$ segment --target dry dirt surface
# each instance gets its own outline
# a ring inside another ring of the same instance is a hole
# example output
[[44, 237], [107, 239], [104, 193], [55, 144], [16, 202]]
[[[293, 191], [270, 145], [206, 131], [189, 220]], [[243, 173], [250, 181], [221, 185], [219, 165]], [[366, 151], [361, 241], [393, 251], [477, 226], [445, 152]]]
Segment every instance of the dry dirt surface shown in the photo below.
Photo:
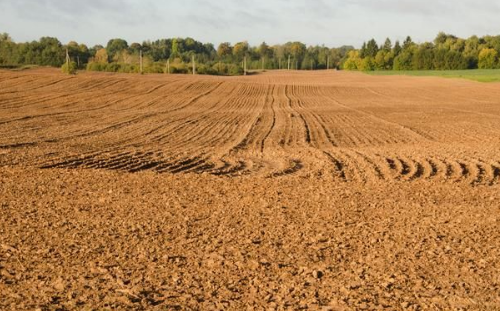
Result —
[[85, 73], [70, 77], [48, 68], [20, 72], [0, 71], [0, 310], [468, 310], [500, 310], [500, 85], [439, 78], [403, 77], [379, 77], [347, 72], [270, 72], [244, 77], [222, 77]]

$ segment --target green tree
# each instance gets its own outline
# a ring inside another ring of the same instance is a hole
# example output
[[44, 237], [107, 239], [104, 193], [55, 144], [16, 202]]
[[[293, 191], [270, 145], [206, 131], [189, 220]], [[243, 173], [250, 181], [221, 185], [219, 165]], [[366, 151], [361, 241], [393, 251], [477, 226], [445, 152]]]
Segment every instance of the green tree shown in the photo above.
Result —
[[8, 33], [0, 33], [0, 43], [5, 42], [12, 42], [12, 39]]
[[412, 53], [409, 51], [402, 51], [394, 60], [394, 70], [412, 70]]
[[62, 65], [65, 58], [65, 52], [60, 41], [56, 38], [50, 37], [42, 37], [38, 44], [31, 45], [31, 47], [40, 51], [39, 58], [34, 60], [36, 61], [32, 63], [34, 64], [45, 66], [51, 66], [58, 67]]
[[377, 53], [377, 54], [374, 61], [375, 62], [375, 66], [377, 70], [384, 70], [387, 68], [386, 57], [387, 53], [391, 53], [389, 52], [387, 52], [383, 49]]
[[411, 37], [409, 36], [408, 35], [403, 44], [403, 50], [409, 50], [414, 44]]
[[290, 44], [290, 52], [293, 59], [296, 63], [301, 64], [306, 53], [306, 47], [303, 43], [299, 42], [294, 42]]
[[107, 53], [111, 61], [112, 60], [113, 60], [117, 54], [118, 55], [122, 50], [128, 49], [128, 44], [125, 40], [117, 38], [118, 39], [113, 39], [109, 40], [107, 45], [106, 48]]
[[394, 53], [393, 51], [390, 51], [386, 53], [384, 57], [385, 67], [386, 70], [391, 70], [393, 69], [394, 59], [395, 58]]
[[179, 40], [176, 38], [175, 37], [172, 41], [172, 51], [171, 56], [172, 58], [176, 58], [180, 56], [180, 53]]
[[265, 42], [262, 42], [258, 49], [258, 52], [261, 58], [268, 58], [272, 57], [272, 51], [269, 47]]
[[388, 38], [387, 37], [382, 48], [382, 50], [386, 52], [387, 53], [389, 53], [392, 49], [392, 43], [390, 39]]
[[16, 65], [17, 62], [14, 60], [16, 57], [18, 52], [17, 45], [13, 42], [12, 41], [11, 37], [6, 33], [0, 33], [0, 64], [5, 65]]
[[476, 36], [472, 36], [465, 41], [465, 45], [463, 53], [464, 57], [468, 60], [469, 65], [468, 66], [469, 69], [476, 68], [478, 67], [478, 61], [480, 49], [479, 50], [480, 43], [480, 39]]
[[[320, 69], [326, 69], [327, 65], [327, 62], [330, 57], [330, 49], [324, 46], [323, 46], [315, 48], [317, 51], [316, 56], [316, 60], [317, 68]], [[332, 66], [330, 62], [330, 64], [330, 69]]]
[[397, 57], [402, 51], [402, 50], [399, 40], [397, 40], [394, 46], [393, 51], [395, 57]]
[[367, 53], [367, 46], [366, 42], [363, 42], [363, 44], [359, 52], [359, 57], [362, 58], [366, 57]]
[[450, 46], [450, 50], [453, 51], [460, 52], [458, 53], [463, 53], [465, 49], [465, 45], [466, 41], [463, 39], [458, 38], [451, 42]]
[[417, 46], [415, 53], [413, 55], [412, 61], [411, 68], [415, 70], [429, 70], [434, 69], [434, 47], [432, 43], [421, 44], [418, 48]]
[[[142, 49], [145, 55], [146, 56], [152, 59], [152, 61], [157, 62], [161, 60], [165, 60], [170, 58], [172, 47], [172, 41], [169, 39], [159, 39], [161, 40], [156, 40], [152, 42], [146, 42], [146, 47]], [[128, 50], [130, 52], [133, 54], [139, 54], [141, 47], [134, 46], [136, 47], [133, 50], [131, 45]]]
[[437, 46], [444, 44], [448, 38], [448, 35], [442, 31], [438, 33], [438, 34], [434, 40], [434, 44]]
[[68, 50], [69, 55], [72, 61], [76, 62], [78, 67], [78, 64], [82, 69], [84, 66], [84, 64], [88, 63], [90, 56], [89, 50], [85, 44], [78, 44], [78, 43], [74, 41], [70, 41], [66, 46]]
[[376, 43], [375, 39], [371, 39], [366, 45], [366, 52], [364, 56], [374, 58], [377, 54], [379, 49], [378, 46], [377, 41]]
[[129, 46], [129, 51], [133, 54], [138, 54], [142, 48], [142, 45], [139, 43], [135, 43], [137, 42], [133, 43]]
[[358, 69], [364, 71], [373, 71], [376, 69], [376, 65], [373, 57], [369, 56], [370, 57], [366, 57], [362, 60]]
[[485, 36], [483, 38], [485, 45], [489, 48], [495, 49], [496, 51], [500, 53], [500, 36]]
[[201, 55], [203, 59], [201, 60], [206, 61], [211, 60], [215, 60], [217, 56], [217, 51], [212, 43], [206, 43], [202, 45]]

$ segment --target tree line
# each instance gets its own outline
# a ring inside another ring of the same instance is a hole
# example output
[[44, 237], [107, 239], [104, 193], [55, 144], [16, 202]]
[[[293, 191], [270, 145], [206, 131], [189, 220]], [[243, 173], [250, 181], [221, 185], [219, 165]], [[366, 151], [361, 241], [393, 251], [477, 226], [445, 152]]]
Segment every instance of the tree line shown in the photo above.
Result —
[[402, 44], [398, 41], [393, 45], [390, 39], [386, 39], [384, 43], [380, 45], [373, 38], [362, 45], [361, 49], [350, 51], [348, 56], [342, 67], [347, 70], [362, 70], [366, 71], [383, 70], [452, 70], [475, 69], [493, 69], [500, 68], [500, 62], [499, 58], [500, 50], [500, 36], [487, 36], [481, 37], [473, 36], [467, 39], [464, 39], [442, 32], [437, 35], [433, 42], [426, 42], [419, 44], [415, 43], [409, 35]]
[[252, 46], [245, 42], [239, 42], [233, 45], [228, 42], [221, 43], [216, 49], [212, 43], [203, 43], [190, 38], [174, 38], [128, 44], [126, 40], [118, 38], [109, 40], [106, 46], [96, 45], [92, 47], [72, 41], [64, 45], [56, 38], [44, 37], [37, 41], [16, 44], [8, 34], [0, 34], [0, 66], [9, 67], [28, 65], [35, 65], [61, 67], [66, 61], [66, 50], [75, 68], [93, 71], [122, 72], [139, 72], [141, 57], [144, 73], [192, 73], [192, 60], [196, 61], [196, 74], [230, 75], [242, 75], [245, 66], [248, 70], [271, 69], [282, 69], [305, 70], [335, 68], [341, 68], [347, 57], [349, 51], [354, 50], [352, 46], [343, 46], [339, 48], [330, 48], [323, 46], [307, 46], [300, 42], [290, 42], [280, 45], [269, 45], [264, 42], [257, 46]]
[[257, 46], [252, 46], [245, 42], [239, 42], [234, 45], [228, 42], [221, 43], [216, 47], [210, 43], [203, 43], [191, 38], [173, 38], [129, 44], [126, 40], [118, 38], [109, 40], [106, 46], [96, 45], [92, 47], [72, 41], [64, 45], [57, 38], [43, 37], [37, 41], [17, 43], [6, 33], [0, 33], [0, 67], [13, 67], [25, 65], [34, 65], [59, 67], [65, 63], [68, 55], [72, 68], [83, 70], [117, 72], [141, 72], [140, 64], [142, 59], [142, 70], [146, 73], [192, 73], [194, 60], [197, 74], [230, 75], [242, 75], [245, 66], [248, 70], [276, 69], [311, 70], [333, 68], [351, 70], [429, 70], [484, 69], [500, 68], [500, 36], [471, 37], [464, 39], [440, 32], [433, 42], [415, 43], [409, 36], [401, 44], [398, 40], [393, 44], [389, 38], [380, 46], [374, 38], [364, 43], [360, 50], [347, 45], [339, 48], [331, 48], [323, 46], [307, 46], [300, 42], [290, 42], [279, 45], [269, 45], [264, 42]]

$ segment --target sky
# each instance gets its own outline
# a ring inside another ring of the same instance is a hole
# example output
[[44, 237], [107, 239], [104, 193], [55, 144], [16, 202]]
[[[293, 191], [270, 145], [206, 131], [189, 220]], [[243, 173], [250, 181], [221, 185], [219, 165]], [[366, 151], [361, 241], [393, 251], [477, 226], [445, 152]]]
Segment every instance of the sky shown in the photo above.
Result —
[[96, 44], [106, 45], [110, 38], [123, 38], [130, 43], [163, 38], [182, 37], [191, 37], [199, 41], [215, 43], [247, 41], [254, 46], [264, 41], [270, 45], [294, 41], [301, 41], [308, 45], [325, 45], [331, 47], [350, 45], [358, 47], [365, 41], [374, 38], [381, 43], [387, 36], [393, 40], [403, 40], [408, 34], [417, 42], [432, 41], [440, 31], [466, 38], [472, 35], [500, 35], [500, 0], [298, 0], [82, 0], [0, 0], [0, 33], [7, 32], [17, 42], [37, 40], [44, 36], [56, 37], [63, 43], [74, 41], [92, 46]]

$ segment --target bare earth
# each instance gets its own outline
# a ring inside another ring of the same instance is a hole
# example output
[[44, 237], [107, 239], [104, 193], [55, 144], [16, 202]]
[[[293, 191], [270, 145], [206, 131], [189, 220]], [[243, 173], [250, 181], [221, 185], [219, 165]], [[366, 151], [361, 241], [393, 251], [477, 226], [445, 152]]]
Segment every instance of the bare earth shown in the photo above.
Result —
[[500, 310], [500, 85], [439, 78], [381, 77], [342, 72], [275, 72], [236, 78], [164, 75], [130, 75], [85, 73], [67, 77], [56, 70], [42, 69], [20, 72], [0, 71], [0, 310], [381, 310]]

